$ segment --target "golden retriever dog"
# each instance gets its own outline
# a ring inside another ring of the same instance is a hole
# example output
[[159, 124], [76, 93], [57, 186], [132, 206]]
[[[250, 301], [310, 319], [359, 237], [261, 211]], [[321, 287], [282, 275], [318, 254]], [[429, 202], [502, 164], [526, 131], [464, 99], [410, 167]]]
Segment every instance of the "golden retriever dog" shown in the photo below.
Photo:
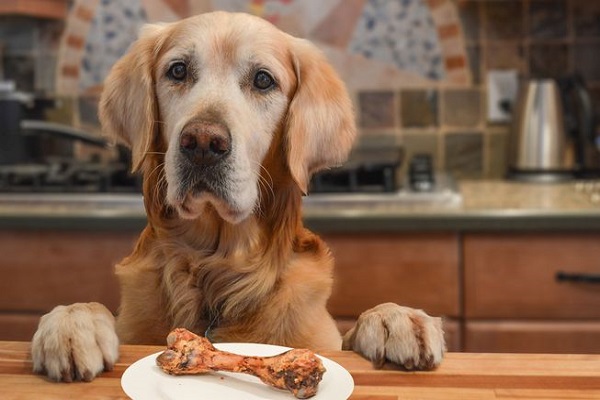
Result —
[[115, 267], [121, 286], [121, 305], [116, 321], [106, 307], [94, 302], [57, 307], [42, 318], [32, 343], [33, 368], [57, 381], [90, 380], [117, 361], [119, 343], [164, 344], [169, 330], [181, 326], [220, 342], [256, 342], [323, 350], [353, 349], [379, 365], [389, 360], [410, 369], [428, 369], [440, 364], [445, 348], [440, 319], [427, 316], [424, 312], [388, 303], [366, 311], [343, 339], [325, 305], [331, 292], [333, 260], [327, 245], [303, 226], [301, 208], [313, 172], [343, 163], [356, 136], [352, 105], [344, 85], [315, 45], [287, 34], [262, 19], [248, 15], [219, 12], [200, 15], [171, 24], [146, 26], [125, 56], [115, 64], [105, 82], [99, 113], [104, 131], [131, 147], [133, 168], [144, 175], [143, 193], [148, 222], [132, 254]]

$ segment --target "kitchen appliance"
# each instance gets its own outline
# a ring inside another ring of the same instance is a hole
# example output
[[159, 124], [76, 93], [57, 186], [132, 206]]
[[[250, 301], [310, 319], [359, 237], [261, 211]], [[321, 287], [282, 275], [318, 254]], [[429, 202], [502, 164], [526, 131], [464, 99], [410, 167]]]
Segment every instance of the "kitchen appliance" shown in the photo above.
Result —
[[[0, 87], [0, 192], [22, 200], [32, 193], [38, 200], [41, 193], [48, 194], [44, 199], [59, 195], [62, 202], [66, 196], [83, 193], [87, 196], [104, 193], [113, 194], [141, 194], [142, 176], [129, 174], [130, 152], [124, 147], [116, 146], [116, 155], [107, 160], [88, 157], [84, 160], [73, 151], [74, 143], [101, 148], [108, 147], [103, 139], [65, 125], [50, 123], [43, 120], [44, 110], [55, 106], [50, 102], [39, 106], [39, 100], [13, 91], [3, 93]], [[419, 203], [454, 204], [461, 196], [453, 181], [448, 176], [435, 173], [431, 155], [423, 154], [413, 156], [405, 169], [407, 173], [401, 176], [400, 172], [405, 156], [404, 147], [397, 143], [397, 137], [388, 135], [368, 135], [367, 139], [359, 140], [349, 159], [343, 166], [318, 173], [313, 177], [305, 203], [316, 204], [371, 205], [378, 204]], [[44, 142], [48, 139], [55, 143], [48, 147]]]
[[525, 83], [521, 88], [513, 118], [513, 124], [510, 135], [509, 146], [509, 178], [520, 180], [539, 181], [557, 181], [597, 175], [600, 171], [600, 158], [599, 141], [596, 132], [591, 98], [580, 77], [576, 76], [556, 80], [550, 79], [532, 80]]
[[431, 154], [418, 153], [411, 156], [405, 169], [406, 174], [400, 174], [405, 155], [404, 147], [388, 144], [380, 146], [361, 146], [360, 142], [353, 151], [348, 161], [341, 167], [319, 172], [312, 178], [308, 196], [303, 200], [306, 207], [332, 205], [350, 210], [354, 207], [371, 207], [405, 205], [422, 205], [453, 206], [461, 204], [462, 196], [454, 180], [449, 174], [435, 171]]
[[66, 125], [43, 121], [44, 110], [54, 107], [54, 101], [36, 98], [32, 95], [15, 91], [13, 87], [0, 85], [0, 192], [93, 192], [138, 192], [141, 186], [140, 178], [132, 176], [128, 172], [130, 155], [128, 150], [119, 146], [116, 149], [117, 154], [115, 162], [108, 162], [92, 157], [86, 160], [76, 158], [73, 150], [75, 142], [103, 149], [109, 144], [103, 139]]
[[404, 147], [392, 143], [378, 144], [380, 145], [364, 144], [359, 142], [350, 155], [348, 160], [340, 167], [327, 170], [315, 174], [311, 180], [309, 193], [383, 193], [395, 191], [398, 187], [398, 177], [397, 172], [404, 159]]

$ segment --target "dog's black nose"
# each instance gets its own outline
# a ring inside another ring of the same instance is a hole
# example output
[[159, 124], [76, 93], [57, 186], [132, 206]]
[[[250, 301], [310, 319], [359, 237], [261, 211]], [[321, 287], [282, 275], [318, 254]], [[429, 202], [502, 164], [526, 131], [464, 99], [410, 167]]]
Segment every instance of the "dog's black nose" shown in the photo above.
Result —
[[189, 160], [198, 165], [207, 165], [215, 163], [221, 160], [231, 152], [231, 136], [227, 128], [221, 124], [200, 121], [187, 124], [182, 131], [180, 138], [180, 150]]

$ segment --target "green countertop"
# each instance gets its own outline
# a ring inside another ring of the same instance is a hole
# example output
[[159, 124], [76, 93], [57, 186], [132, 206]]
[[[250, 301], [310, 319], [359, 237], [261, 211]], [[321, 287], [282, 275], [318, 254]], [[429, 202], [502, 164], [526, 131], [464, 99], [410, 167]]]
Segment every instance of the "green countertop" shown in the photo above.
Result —
[[552, 230], [561, 231], [600, 230], [600, 204], [596, 201], [598, 187], [574, 182], [547, 184], [537, 184], [499, 181], [461, 181], [458, 186], [461, 196], [461, 202], [436, 203], [418, 202], [396, 206], [392, 204], [376, 205], [367, 207], [341, 208], [330, 206], [307, 210], [307, 225], [319, 231], [343, 230], [348, 231], [477, 231]]
[[[462, 181], [458, 184], [460, 196], [450, 196], [442, 201], [425, 198], [401, 198], [385, 197], [375, 201], [323, 201], [319, 196], [309, 196], [304, 205], [304, 218], [307, 226], [317, 232], [331, 232], [458, 231], [549, 231], [600, 231], [600, 186], [592, 183], [575, 183], [533, 184], [499, 181]], [[0, 229], [67, 229], [142, 230], [146, 221], [141, 196], [135, 195], [55, 195], [41, 194], [11, 195], [0, 195]]]

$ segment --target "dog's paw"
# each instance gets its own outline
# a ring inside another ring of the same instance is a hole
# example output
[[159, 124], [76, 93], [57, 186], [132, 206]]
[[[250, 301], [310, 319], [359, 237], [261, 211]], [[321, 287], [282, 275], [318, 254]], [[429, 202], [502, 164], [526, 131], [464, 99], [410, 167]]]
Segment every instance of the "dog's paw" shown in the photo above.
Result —
[[415, 369], [431, 369], [439, 366], [445, 351], [445, 344], [441, 318], [431, 317], [421, 310], [404, 307], [391, 303], [384, 303], [364, 312], [359, 318], [356, 325], [344, 336], [343, 345], [343, 350], [354, 350], [373, 362], [376, 367], [381, 368], [386, 361], [390, 361], [410, 370]]
[[119, 346], [119, 341], [115, 331], [115, 320], [109, 310], [99, 303], [78, 303], [68, 306], [57, 306], [52, 311], [41, 318], [38, 328], [32, 340], [32, 355], [34, 372], [45, 374], [52, 380], [70, 382], [77, 380], [90, 381], [104, 370], [111, 370], [118, 358]]

